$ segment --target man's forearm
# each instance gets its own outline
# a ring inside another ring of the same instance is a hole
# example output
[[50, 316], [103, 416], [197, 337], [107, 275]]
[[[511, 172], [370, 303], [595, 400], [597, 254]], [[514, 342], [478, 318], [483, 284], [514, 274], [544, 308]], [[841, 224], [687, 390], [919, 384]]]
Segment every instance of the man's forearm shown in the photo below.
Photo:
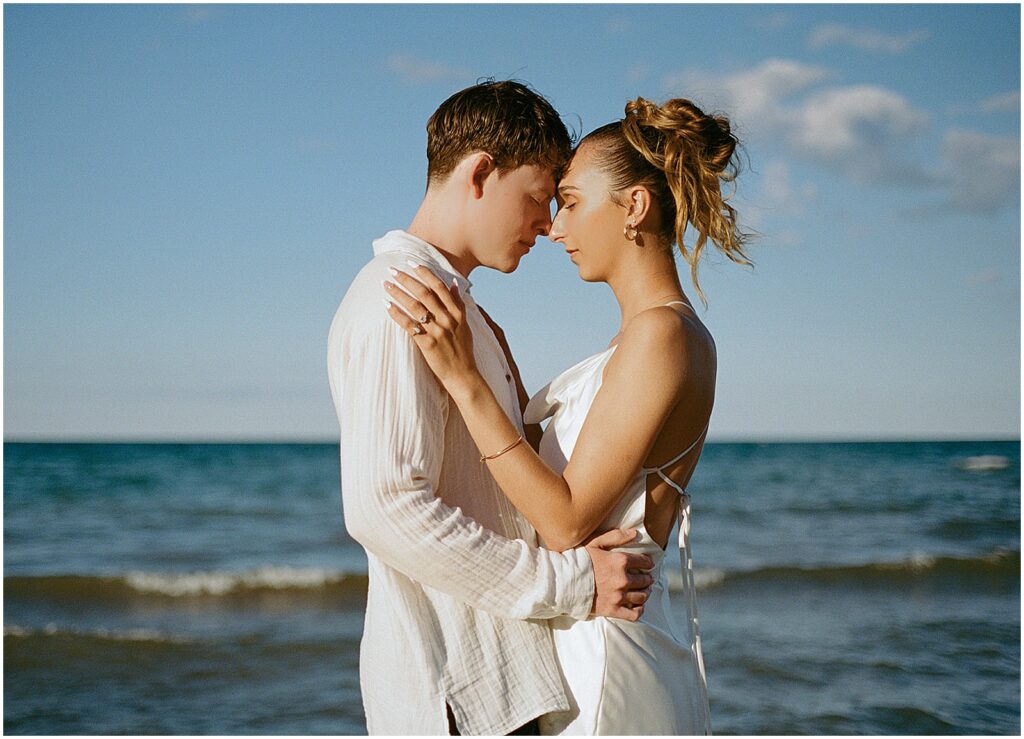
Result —
[[582, 549], [556, 553], [498, 535], [445, 504], [428, 490], [359, 490], [355, 480], [345, 480], [344, 504], [346, 526], [353, 538], [385, 563], [420, 583], [442, 591], [467, 604], [501, 617], [519, 619], [550, 618], [565, 614], [581, 620], [589, 615], [593, 601], [594, 576], [589, 556]]

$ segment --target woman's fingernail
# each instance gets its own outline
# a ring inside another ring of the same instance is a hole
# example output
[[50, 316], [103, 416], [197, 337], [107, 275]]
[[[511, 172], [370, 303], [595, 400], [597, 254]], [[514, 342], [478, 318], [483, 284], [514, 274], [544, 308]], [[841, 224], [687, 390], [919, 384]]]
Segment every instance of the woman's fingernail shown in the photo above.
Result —
[[389, 268], [389, 273], [394, 276], [396, 276], [400, 273], [397, 269], [393, 268]]
[[406, 263], [414, 269], [420, 267], [421, 265], [411, 260], [406, 260]]
[[391, 289], [394, 285], [392, 283], [386, 280], [385, 279], [382, 283], [383, 287], [387, 290]]
[[384, 300], [382, 301], [387, 311], [388, 311], [392, 308], [393, 304], [390, 300]]

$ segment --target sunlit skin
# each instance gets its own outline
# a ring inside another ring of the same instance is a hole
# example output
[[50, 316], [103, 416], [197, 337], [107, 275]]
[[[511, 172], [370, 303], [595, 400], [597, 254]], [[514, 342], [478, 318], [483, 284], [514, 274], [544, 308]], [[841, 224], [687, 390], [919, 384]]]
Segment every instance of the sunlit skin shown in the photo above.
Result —
[[506, 273], [513, 272], [541, 235], [546, 235], [551, 225], [550, 204], [554, 195], [554, 179], [550, 170], [534, 165], [528, 165], [505, 171], [498, 170], [491, 155], [479, 152], [466, 156], [443, 182], [431, 184], [418, 211], [409, 227], [408, 232], [438, 247], [461, 274], [467, 277], [476, 267], [485, 266]]
[[[628, 208], [636, 204], [627, 199], [619, 203], [610, 197], [606, 175], [598, 169], [590, 165], [592, 159], [585, 145], [576, 155], [558, 187], [557, 203], [559, 208], [552, 225], [550, 239], [564, 248], [578, 269], [581, 278], [587, 281], [607, 281], [608, 275], [615, 272], [619, 262], [627, 261], [635, 262], [638, 255], [630, 254], [623, 231]], [[676, 279], [675, 284], [667, 284], [663, 292], [677, 294], [681, 292]], [[646, 191], [638, 191], [634, 197], [642, 199]], [[670, 258], [665, 266], [676, 272]]]
[[[474, 269], [482, 266], [508, 273], [514, 271], [540, 235], [546, 235], [551, 225], [551, 204], [556, 190], [552, 171], [539, 166], [527, 165], [504, 171], [498, 170], [491, 155], [483, 152], [475, 152], [465, 156], [446, 178], [431, 183], [417, 212], [407, 231], [437, 248], [458, 272], [467, 278]], [[635, 621], [643, 614], [643, 606], [650, 594], [652, 559], [644, 554], [612, 551], [636, 539], [636, 530], [613, 530], [588, 542], [587, 551], [593, 566], [595, 589], [593, 614]], [[515, 379], [521, 406], [525, 406], [527, 396], [511, 353], [500, 328], [481, 310], [504, 351]], [[498, 406], [506, 425], [511, 423]]]
[[[639, 467], [663, 464], [699, 436], [707, 424], [714, 398], [716, 360], [713, 340], [684, 297], [670, 249], [659, 238], [660, 216], [646, 188], [636, 187], [612, 194], [608, 180], [584, 144], [573, 160], [558, 188], [559, 210], [552, 224], [550, 238], [569, 252], [583, 279], [609, 283], [619, 304], [622, 321], [610, 344], [617, 346], [605, 369], [602, 386], [592, 405], [572, 455], [562, 476], [550, 469], [529, 445], [520, 444], [487, 464], [502, 490], [538, 531], [549, 548], [564, 550], [587, 540], [613, 508]], [[427, 269], [418, 269], [394, 278], [405, 290], [386, 284], [389, 297], [407, 311], [389, 308], [389, 316], [406, 329], [459, 408], [473, 438], [484, 455], [503, 449], [518, 435], [473, 363], [472, 336], [462, 318], [462, 302], [457, 290], [443, 284]], [[677, 493], [655, 476], [648, 479], [647, 531], [664, 547], [673, 523]], [[703, 447], [699, 445], [666, 472], [685, 487]], [[434, 317], [419, 334], [408, 315], [419, 316], [429, 310]], [[626, 224], [636, 225], [639, 237], [632, 241], [623, 234]], [[683, 300], [686, 306], [664, 306], [671, 300]]]

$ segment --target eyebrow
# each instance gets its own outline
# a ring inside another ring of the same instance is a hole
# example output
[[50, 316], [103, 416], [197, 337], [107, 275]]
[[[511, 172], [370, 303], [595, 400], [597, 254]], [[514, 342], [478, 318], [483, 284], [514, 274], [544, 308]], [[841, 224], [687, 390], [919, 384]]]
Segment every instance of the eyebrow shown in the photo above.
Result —
[[570, 190], [578, 192], [580, 190], [576, 186], [570, 185], [561, 185], [557, 188], [559, 193], [565, 193]]

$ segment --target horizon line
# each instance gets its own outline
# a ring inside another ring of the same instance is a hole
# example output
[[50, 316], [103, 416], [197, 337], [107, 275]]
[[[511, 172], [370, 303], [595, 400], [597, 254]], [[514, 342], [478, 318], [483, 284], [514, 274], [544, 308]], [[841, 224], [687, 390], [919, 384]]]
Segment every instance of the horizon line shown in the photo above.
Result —
[[[239, 437], [207, 438], [169, 437], [164, 438], [142, 437], [133, 438], [103, 437], [92, 438], [74, 437], [41, 437], [4, 437], [3, 444], [132, 445], [339, 445], [339, 439], [318, 437], [304, 438], [299, 437], [281, 438], [266, 437], [262, 438], [245, 438]], [[717, 444], [756, 444], [903, 443], [969, 443], [976, 442], [1021, 443], [1020, 434], [1012, 437], [1000, 435], [984, 436], [942, 437], [919, 435], [887, 436], [852, 436], [820, 437], [792, 436], [758, 437], [728, 437], [710, 438], [705, 442], [705, 446]]]

